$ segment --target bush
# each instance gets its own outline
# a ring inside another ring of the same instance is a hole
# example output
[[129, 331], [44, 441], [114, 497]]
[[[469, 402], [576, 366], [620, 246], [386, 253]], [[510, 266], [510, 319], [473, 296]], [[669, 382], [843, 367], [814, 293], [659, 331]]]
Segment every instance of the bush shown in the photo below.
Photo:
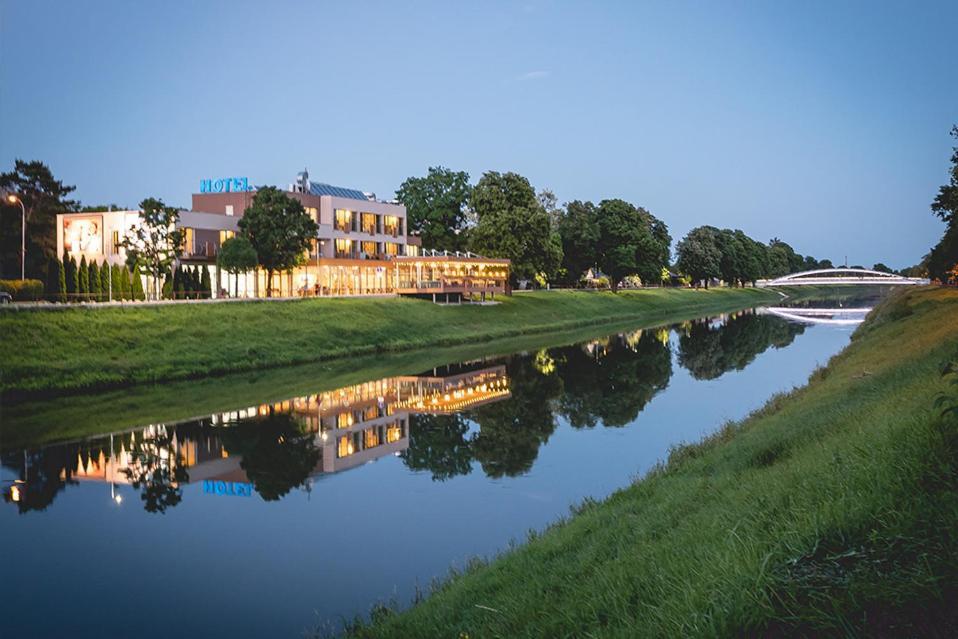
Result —
[[17, 301], [35, 301], [43, 298], [44, 286], [42, 280], [30, 279], [25, 280], [0, 280], [0, 291], [7, 292]]

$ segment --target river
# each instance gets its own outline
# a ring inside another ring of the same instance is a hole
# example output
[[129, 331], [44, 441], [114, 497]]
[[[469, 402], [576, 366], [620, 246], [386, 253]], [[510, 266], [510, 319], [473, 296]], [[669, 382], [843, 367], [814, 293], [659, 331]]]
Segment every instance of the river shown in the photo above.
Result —
[[[198, 407], [189, 420], [163, 421], [146, 410], [136, 428], [109, 432], [112, 414], [151, 405], [146, 398], [97, 406], [70, 397], [49, 401], [39, 411], [10, 408], [0, 413], [0, 525], [4, 554], [0, 591], [2, 636], [294, 636], [332, 628], [386, 600], [405, 606], [438, 579], [477, 556], [490, 557], [563, 516], [583, 498], [600, 499], [647, 472], [678, 443], [695, 441], [762, 405], [772, 394], [804, 384], [811, 372], [848, 344], [855, 322], [808, 323], [755, 309], [662, 327], [627, 330], [589, 340], [416, 370], [374, 371], [361, 381], [333, 389], [320, 383], [270, 402], [234, 400], [232, 408], [203, 412], [204, 400], [183, 396]], [[108, 425], [93, 436], [32, 446], [24, 432], [34, 422], [55, 429], [74, 420]]]

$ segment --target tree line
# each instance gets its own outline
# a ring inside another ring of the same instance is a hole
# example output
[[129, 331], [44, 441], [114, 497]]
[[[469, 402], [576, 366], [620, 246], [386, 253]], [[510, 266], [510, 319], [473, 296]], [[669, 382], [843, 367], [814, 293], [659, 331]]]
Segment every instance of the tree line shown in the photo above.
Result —
[[624, 283], [650, 285], [674, 282], [679, 274], [694, 282], [722, 279], [731, 285], [741, 285], [761, 279], [816, 268], [832, 268], [832, 262], [798, 254], [789, 244], [776, 238], [766, 244], [751, 238], [741, 231], [704, 226], [692, 230], [678, 243], [677, 262], [671, 263], [671, 237], [666, 223], [641, 206], [619, 199], [605, 199], [598, 203], [576, 200], [560, 206], [551, 190], [535, 191], [528, 179], [515, 173], [485, 172], [475, 185], [470, 185], [468, 173], [430, 166], [426, 176], [406, 178], [395, 195], [407, 208], [408, 228], [422, 237], [424, 247], [453, 251], [469, 250], [492, 257], [508, 257], [512, 262], [512, 280], [573, 286], [583, 284], [586, 273], [603, 273], [613, 291]]

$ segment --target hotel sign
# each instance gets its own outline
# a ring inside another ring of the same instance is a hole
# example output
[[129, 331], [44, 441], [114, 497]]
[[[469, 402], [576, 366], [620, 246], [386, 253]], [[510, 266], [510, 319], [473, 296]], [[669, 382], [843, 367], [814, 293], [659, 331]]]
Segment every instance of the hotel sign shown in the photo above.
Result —
[[206, 193], [243, 192], [254, 190], [250, 185], [247, 177], [227, 177], [216, 179], [203, 179], [200, 183], [200, 193]]
[[216, 480], [203, 480], [203, 492], [207, 494], [226, 496], [241, 496], [250, 497], [253, 493], [253, 484], [245, 482], [228, 482]]

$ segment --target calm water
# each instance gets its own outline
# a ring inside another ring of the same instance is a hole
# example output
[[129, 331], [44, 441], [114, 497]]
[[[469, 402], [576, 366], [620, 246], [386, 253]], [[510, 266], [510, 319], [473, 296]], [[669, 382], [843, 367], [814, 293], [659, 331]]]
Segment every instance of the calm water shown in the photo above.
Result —
[[[4, 552], [0, 585], [0, 636], [29, 636], [295, 636], [367, 611], [378, 600], [408, 603], [416, 590], [476, 555], [491, 555], [569, 512], [569, 506], [587, 497], [601, 498], [648, 470], [675, 444], [698, 439], [763, 404], [771, 394], [805, 382], [810, 372], [846, 345], [854, 326], [803, 324], [758, 310], [666, 327], [628, 331], [585, 342], [382, 377], [338, 389], [302, 393], [270, 404], [247, 403], [190, 421], [158, 425], [145, 418], [139, 428], [41, 448], [3, 447], [22, 434], [15, 419], [0, 420], [0, 528]], [[70, 420], [70, 399], [50, 411], [50, 420]]]

